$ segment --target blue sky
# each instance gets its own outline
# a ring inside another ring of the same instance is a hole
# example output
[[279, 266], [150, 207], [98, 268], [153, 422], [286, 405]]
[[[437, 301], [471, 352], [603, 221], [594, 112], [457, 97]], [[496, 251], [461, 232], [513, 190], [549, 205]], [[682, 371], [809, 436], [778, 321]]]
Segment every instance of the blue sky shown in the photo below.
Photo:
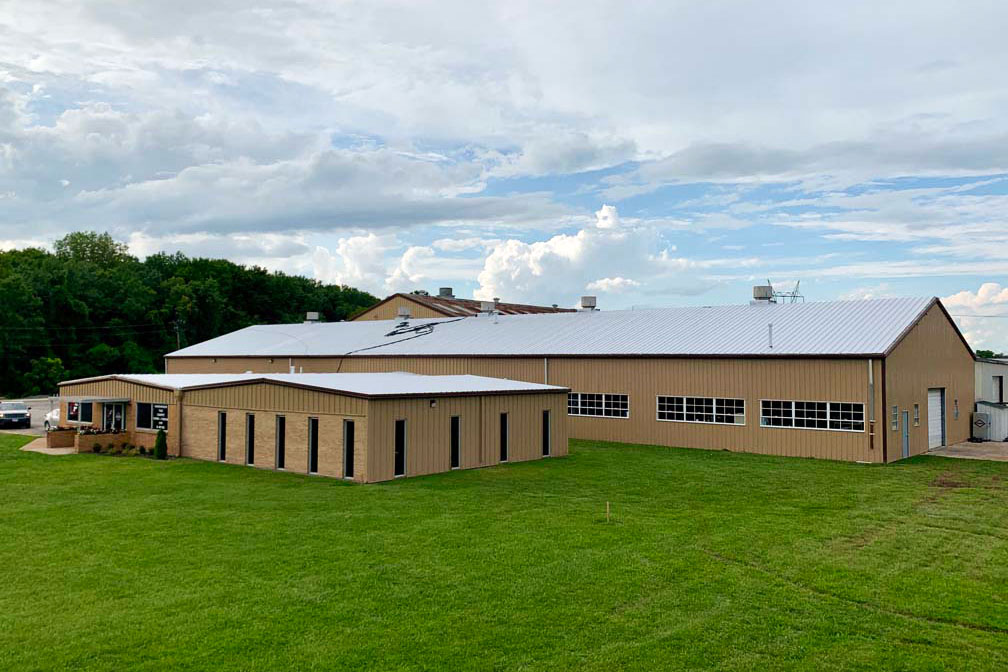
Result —
[[377, 294], [449, 285], [461, 296], [573, 305], [581, 294], [598, 294], [601, 308], [746, 302], [752, 284], [769, 279], [784, 289], [799, 281], [807, 300], [908, 295], [941, 295], [975, 346], [1008, 350], [1008, 88], [1006, 81], [1008, 6], [994, 2], [809, 3], [793, 1], [648, 4], [590, 2], [520, 3], [249, 3], [233, 0], [109, 3], [11, 0], [0, 12], [0, 247], [45, 246], [70, 230], [109, 230], [141, 256], [163, 250], [218, 256], [361, 287]]

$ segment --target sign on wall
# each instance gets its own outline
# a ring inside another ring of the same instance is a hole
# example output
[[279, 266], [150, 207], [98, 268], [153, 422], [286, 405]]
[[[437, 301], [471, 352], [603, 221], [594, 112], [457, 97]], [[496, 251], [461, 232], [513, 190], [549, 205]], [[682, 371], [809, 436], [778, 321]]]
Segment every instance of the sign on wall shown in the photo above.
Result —
[[166, 431], [168, 430], [168, 406], [163, 404], [152, 404], [152, 429], [162, 429]]

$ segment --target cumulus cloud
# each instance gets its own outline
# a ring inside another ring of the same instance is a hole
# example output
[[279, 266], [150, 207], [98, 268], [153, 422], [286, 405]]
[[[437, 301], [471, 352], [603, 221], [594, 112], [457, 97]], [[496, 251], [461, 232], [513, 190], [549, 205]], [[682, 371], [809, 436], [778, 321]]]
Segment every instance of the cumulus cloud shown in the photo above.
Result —
[[479, 287], [475, 294], [476, 298], [487, 299], [497, 296], [512, 300], [570, 303], [581, 289], [594, 283], [605, 291], [648, 290], [648, 286], [627, 277], [638, 274], [645, 275], [667, 295], [694, 293], [698, 287], [698, 281], [682, 273], [693, 266], [693, 262], [672, 256], [673, 247], [664, 242], [656, 229], [648, 224], [622, 220], [614, 206], [604, 205], [595, 213], [596, 221], [573, 234], [560, 234], [545, 240], [528, 243], [515, 239], [505, 240], [492, 248], [478, 277]]
[[974, 348], [991, 349], [1008, 353], [1008, 286], [993, 282], [982, 283], [977, 291], [964, 290], [942, 298], [943, 303], [956, 320], [967, 339]]
[[596, 280], [587, 284], [586, 289], [592, 291], [596, 291], [610, 293], [620, 293], [632, 288], [639, 287], [641, 283], [631, 279], [620, 277], [609, 277]]

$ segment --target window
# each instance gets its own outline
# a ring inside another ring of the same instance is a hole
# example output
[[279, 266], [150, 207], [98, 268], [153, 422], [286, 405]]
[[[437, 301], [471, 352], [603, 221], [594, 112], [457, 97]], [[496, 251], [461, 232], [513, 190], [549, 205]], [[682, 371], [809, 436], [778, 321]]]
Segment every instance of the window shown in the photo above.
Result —
[[276, 468], [280, 470], [285, 469], [285, 455], [286, 433], [286, 425], [285, 416], [281, 415], [277, 415], [275, 420], [276, 426], [276, 453], [275, 460]]
[[993, 387], [992, 394], [992, 401], [999, 403], [1005, 403], [1004, 392], [1004, 376], [992, 376], [992, 383]]
[[254, 465], [255, 461], [255, 418], [254, 414], [246, 414], [246, 424], [245, 461], [247, 465]]
[[405, 476], [406, 468], [406, 420], [395, 420], [394, 443], [394, 476], [398, 477]]
[[218, 412], [218, 461], [225, 461], [226, 457], [227, 425], [227, 414], [224, 412]]
[[508, 462], [508, 442], [509, 438], [508, 431], [508, 413], [500, 413], [500, 462]]
[[460, 468], [460, 444], [461, 440], [460, 433], [460, 416], [452, 416], [450, 419], [450, 469], [456, 469]]
[[67, 402], [67, 417], [68, 421], [80, 421], [80, 402], [72, 402]]
[[657, 396], [657, 420], [662, 421], [689, 422], [699, 423], [745, 425], [745, 402], [741, 399], [734, 399], [670, 396]]
[[138, 429], [156, 430], [161, 429], [168, 431], [168, 406], [164, 404], [157, 404], [138, 402], [136, 405], [136, 425]]
[[865, 427], [864, 404], [858, 403], [840, 402], [762, 400], [760, 424], [765, 427], [778, 427], [863, 432]]
[[574, 415], [600, 417], [612, 417], [625, 418], [629, 417], [629, 406], [628, 395], [622, 394], [580, 393], [569, 393], [568, 398], [568, 415]]
[[920, 404], [914, 404], [913, 409], [914, 413], [913, 422], [914, 426], [920, 426]]
[[899, 427], [898, 406], [892, 406], [891, 411], [891, 431], [897, 431]]
[[542, 456], [549, 456], [551, 452], [551, 418], [549, 410], [543, 410], [542, 415]]
[[351, 479], [354, 477], [354, 457], [355, 435], [355, 426], [353, 421], [349, 420], [343, 420], [344, 464], [344, 478]]
[[89, 402], [84, 402], [80, 404], [80, 422], [91, 423], [93, 420], [93, 411], [94, 405]]
[[313, 474], [318, 473], [318, 448], [319, 444], [318, 429], [318, 418], [308, 418], [308, 446], [309, 450], [308, 461], [308, 473]]

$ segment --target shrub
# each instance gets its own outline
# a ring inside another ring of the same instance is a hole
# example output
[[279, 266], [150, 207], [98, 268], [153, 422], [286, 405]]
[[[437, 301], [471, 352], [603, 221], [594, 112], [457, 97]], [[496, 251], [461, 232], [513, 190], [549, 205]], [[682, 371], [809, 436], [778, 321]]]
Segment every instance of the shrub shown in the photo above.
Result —
[[102, 452], [102, 445], [99, 443], [94, 443], [91, 448], [92, 452], [97, 454]]
[[120, 448], [120, 453], [124, 453], [128, 452], [129, 448], [130, 447], [128, 442], [125, 441], [121, 443]]
[[156, 460], [165, 460], [167, 457], [166, 435], [163, 429], [159, 429], [156, 438], [153, 452]]
[[139, 454], [144, 457], [147, 453], [147, 451], [144, 446], [140, 446], [138, 450], [139, 450]]

